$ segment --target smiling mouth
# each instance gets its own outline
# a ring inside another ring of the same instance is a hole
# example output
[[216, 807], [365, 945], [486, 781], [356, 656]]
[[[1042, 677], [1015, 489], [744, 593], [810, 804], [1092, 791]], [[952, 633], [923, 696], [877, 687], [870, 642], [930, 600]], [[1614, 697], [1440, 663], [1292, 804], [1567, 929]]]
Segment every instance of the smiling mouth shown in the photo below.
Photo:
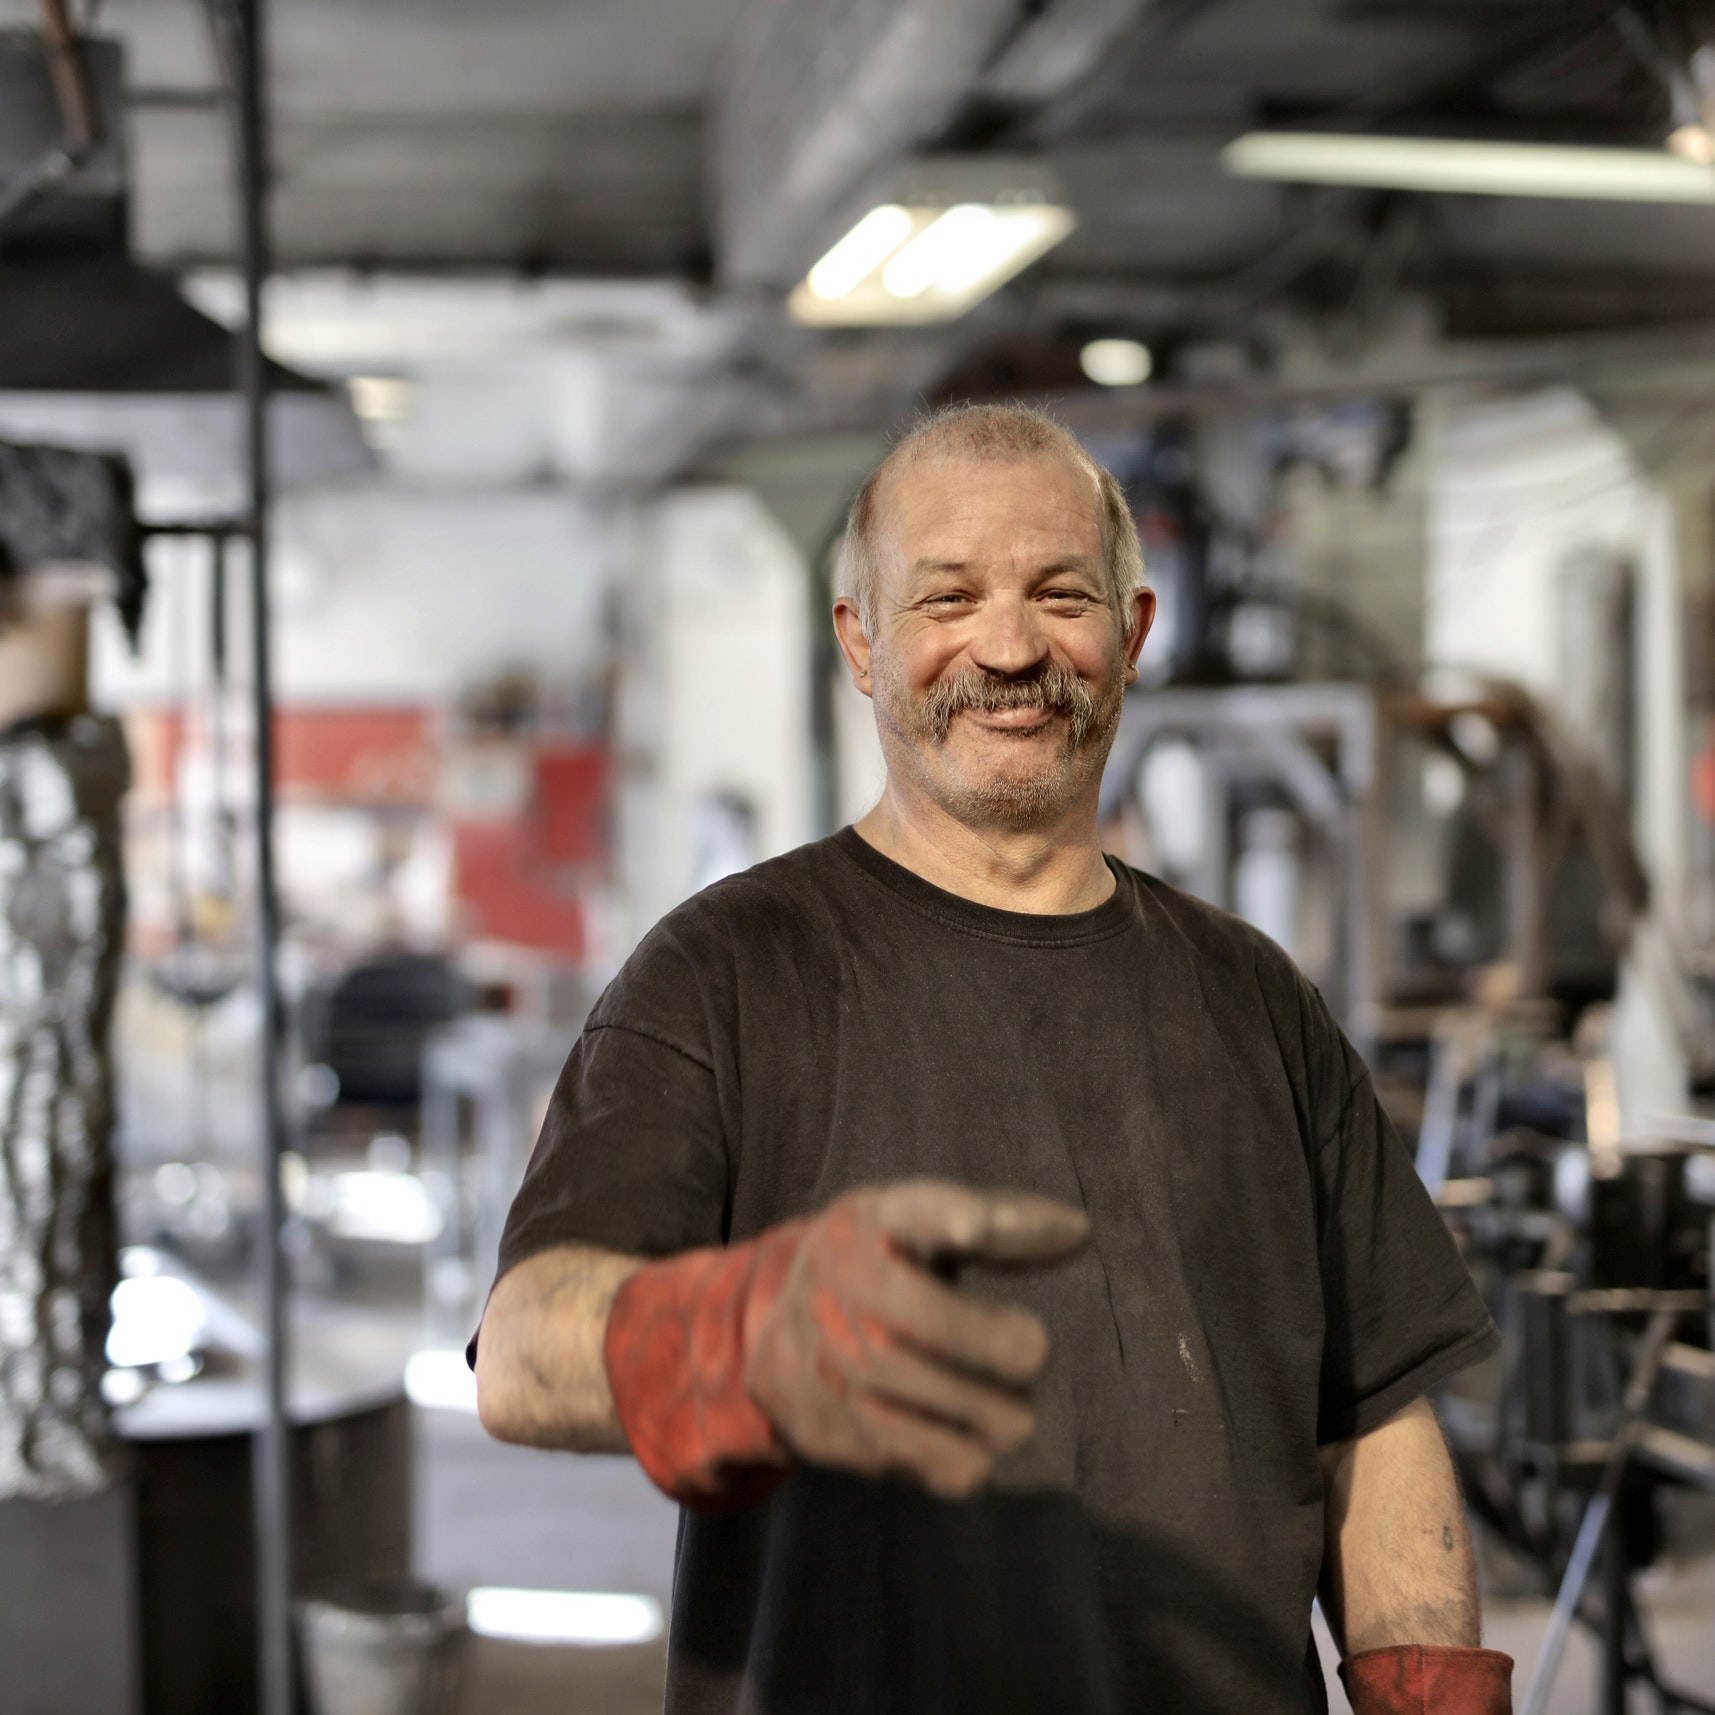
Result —
[[957, 712], [980, 725], [994, 730], [1027, 734], [1046, 727], [1058, 717], [1059, 711], [1038, 706], [1025, 705], [1019, 707], [991, 710], [968, 708]]

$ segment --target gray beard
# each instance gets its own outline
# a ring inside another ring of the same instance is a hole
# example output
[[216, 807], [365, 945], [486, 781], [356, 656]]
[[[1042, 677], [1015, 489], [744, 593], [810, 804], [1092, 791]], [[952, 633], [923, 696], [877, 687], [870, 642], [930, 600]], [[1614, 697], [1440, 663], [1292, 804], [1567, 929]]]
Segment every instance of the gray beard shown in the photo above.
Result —
[[988, 712], [1016, 708], [1037, 708], [1066, 718], [1066, 741], [1058, 759], [1027, 779], [993, 776], [974, 782], [949, 782], [920, 773], [921, 783], [958, 822], [974, 826], [1038, 827], [1057, 822], [1103, 766], [1119, 721], [1125, 685], [1117, 656], [1112, 681], [1098, 695], [1076, 675], [1050, 660], [1028, 679], [1011, 679], [975, 669], [936, 684], [922, 699], [909, 699], [884, 666], [878, 676], [878, 714], [914, 756], [926, 746], [944, 747], [955, 715], [967, 709]]

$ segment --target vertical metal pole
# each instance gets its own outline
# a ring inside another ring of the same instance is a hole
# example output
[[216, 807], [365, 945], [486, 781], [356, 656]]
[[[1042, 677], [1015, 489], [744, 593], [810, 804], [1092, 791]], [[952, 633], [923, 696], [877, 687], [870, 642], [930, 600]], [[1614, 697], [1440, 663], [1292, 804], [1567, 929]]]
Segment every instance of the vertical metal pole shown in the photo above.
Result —
[[1616, 1496], [1615, 1515], [1609, 1521], [1604, 1539], [1602, 1565], [1603, 1603], [1601, 1647], [1601, 1688], [1599, 1705], [1602, 1715], [1627, 1715], [1627, 1671], [1626, 1654], [1629, 1593], [1629, 1568], [1624, 1537], [1624, 1518], [1618, 1513], [1623, 1491]]
[[219, 889], [228, 900], [234, 895], [236, 878], [234, 813], [228, 794], [227, 732], [229, 712], [228, 645], [227, 535], [218, 528], [210, 537], [211, 610], [210, 615], [212, 684], [209, 700], [210, 750], [214, 789], [215, 821], [219, 847], [216, 858]]
[[280, 1175], [285, 1133], [280, 1097], [278, 1053], [283, 1020], [276, 962], [279, 922], [273, 850], [273, 751], [268, 558], [269, 476], [266, 366], [261, 343], [262, 290], [269, 268], [266, 219], [267, 163], [263, 0], [229, 0], [237, 107], [241, 240], [246, 317], [238, 341], [238, 378], [244, 405], [254, 732], [258, 978], [263, 1006], [259, 1074], [263, 1127], [260, 1218], [256, 1251], [257, 1286], [265, 1337], [265, 1410], [254, 1444], [254, 1492], [262, 1715], [294, 1715], [290, 1463], [286, 1392], [287, 1283], [279, 1239], [285, 1215]]

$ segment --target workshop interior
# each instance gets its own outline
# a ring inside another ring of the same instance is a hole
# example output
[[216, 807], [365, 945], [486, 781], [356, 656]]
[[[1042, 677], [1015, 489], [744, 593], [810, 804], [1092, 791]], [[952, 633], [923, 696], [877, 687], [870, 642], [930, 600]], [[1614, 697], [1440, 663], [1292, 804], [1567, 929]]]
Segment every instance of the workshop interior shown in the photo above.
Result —
[[[1487, 1626], [1528, 1715], [1715, 1709], [1715, 7], [1698, 0], [207, 0], [0, 0], [0, 1707], [13, 1715], [626, 1715], [661, 1708], [678, 1512], [629, 1461], [504, 1447], [482, 1433], [466, 1351], [552, 1087], [591, 1006], [650, 925], [704, 886], [852, 823], [883, 790], [882, 751], [828, 623], [847, 508], [893, 437], [938, 404], [1016, 400], [1048, 410], [1124, 487], [1159, 607], [1100, 787], [1106, 850], [1264, 930], [1316, 985], [1364, 1060], [1505, 1341], [1435, 1396], [1474, 1527]], [[1320, 1621], [1331, 1709], [1348, 1709]]]

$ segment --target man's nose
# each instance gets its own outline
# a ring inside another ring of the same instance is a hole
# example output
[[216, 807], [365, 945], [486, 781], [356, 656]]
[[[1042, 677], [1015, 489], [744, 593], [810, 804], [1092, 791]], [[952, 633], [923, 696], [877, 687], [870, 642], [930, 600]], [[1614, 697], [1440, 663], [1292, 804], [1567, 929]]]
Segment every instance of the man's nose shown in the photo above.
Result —
[[1018, 676], [1038, 666], [1047, 654], [1047, 642], [1030, 603], [1018, 597], [1004, 595], [983, 604], [969, 652], [974, 664], [997, 675]]

